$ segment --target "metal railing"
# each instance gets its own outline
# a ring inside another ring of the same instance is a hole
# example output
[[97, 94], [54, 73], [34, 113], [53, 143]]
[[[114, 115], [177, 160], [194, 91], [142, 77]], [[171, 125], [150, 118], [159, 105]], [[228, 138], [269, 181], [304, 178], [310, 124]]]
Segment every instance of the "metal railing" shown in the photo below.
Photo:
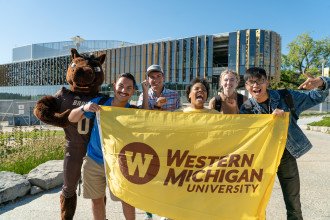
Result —
[[[44, 124], [34, 116], [33, 111], [36, 101], [16, 100], [0, 100], [0, 121], [1, 125], [12, 126], [24, 126], [39, 125]], [[324, 102], [311, 108], [305, 111], [311, 112], [318, 113], [330, 113], [330, 94]], [[187, 105], [188, 103], [185, 90], [178, 90], [182, 105]], [[136, 104], [140, 93], [136, 92], [131, 99], [131, 103]], [[218, 91], [213, 89], [210, 92], [209, 98], [208, 98], [207, 102], [216, 95]], [[240, 90], [239, 92], [247, 96], [247, 92], [244, 90]], [[112, 91], [107, 93], [110, 96], [114, 96]]]

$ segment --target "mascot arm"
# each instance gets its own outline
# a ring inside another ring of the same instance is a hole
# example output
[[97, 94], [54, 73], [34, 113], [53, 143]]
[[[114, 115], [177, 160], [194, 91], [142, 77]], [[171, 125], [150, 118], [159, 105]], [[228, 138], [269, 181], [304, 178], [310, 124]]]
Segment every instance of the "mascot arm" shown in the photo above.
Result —
[[35, 107], [34, 110], [34, 115], [44, 123], [63, 128], [68, 126], [70, 122], [68, 120], [68, 115], [70, 114], [71, 110], [72, 109], [67, 109], [67, 110], [61, 113], [59, 112], [59, 108], [56, 101], [56, 98], [52, 96], [45, 96], [37, 102]]

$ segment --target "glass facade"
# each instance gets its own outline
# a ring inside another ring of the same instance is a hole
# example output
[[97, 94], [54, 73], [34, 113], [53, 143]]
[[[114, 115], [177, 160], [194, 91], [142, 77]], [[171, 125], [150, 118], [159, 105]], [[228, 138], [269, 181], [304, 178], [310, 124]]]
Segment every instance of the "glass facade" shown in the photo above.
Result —
[[247, 39], [246, 32], [248, 31], [244, 30], [239, 32], [239, 50], [239, 60], [238, 58], [239, 64], [239, 68], [238, 72], [243, 75], [245, 72], [246, 67], [247, 63], [247, 55], [248, 53], [247, 48], [248, 48], [246, 43]]
[[46, 59], [42, 59], [33, 61], [20, 62], [9, 64], [4, 65], [0, 65], [0, 89], [4, 86], [28, 86], [57, 85], [61, 85], [65, 84], [65, 74], [67, 73], [62, 71], [67, 69], [70, 62], [70, 56], [64, 56], [60, 57]]
[[[221, 34], [196, 36], [187, 38], [161, 41], [135, 45], [119, 41], [110, 41], [114, 44], [108, 45], [109, 41], [93, 41], [96, 56], [101, 53], [106, 53], [107, 55], [103, 68], [105, 75], [104, 89], [114, 82], [120, 73], [129, 72], [135, 76], [138, 84], [145, 79], [145, 73], [148, 66], [152, 64], [160, 64], [163, 68], [165, 75], [165, 82], [169, 88], [181, 90], [195, 77], [207, 78], [215, 87], [218, 80], [219, 74], [226, 68], [232, 69], [243, 75], [246, 69], [252, 66], [262, 66], [273, 77], [279, 75], [281, 56], [280, 52], [281, 40], [280, 36], [275, 32], [256, 29], [251, 29]], [[35, 96], [53, 94], [59, 87], [67, 85], [65, 79], [67, 68], [70, 62], [70, 56], [66, 55], [27, 61], [15, 62], [8, 64], [0, 65], [0, 93], [14, 93]], [[56, 49], [63, 52], [69, 53], [72, 42], [70, 47], [64, 47], [68, 42], [61, 42], [59, 43], [39, 44], [37, 47], [32, 45], [31, 48], [46, 47], [52, 47], [51, 50], [46, 49], [36, 57], [45, 56], [48, 52]], [[27, 55], [27, 48], [21, 48], [21, 54], [16, 56], [21, 58]], [[80, 44], [79, 52], [85, 52], [80, 50], [86, 48], [85, 41]], [[102, 49], [96, 50], [100, 47], [107, 47]]]
[[269, 75], [270, 78], [274, 78], [278, 80], [280, 75], [281, 51], [281, 39], [280, 35], [275, 32], [271, 31], [256, 29], [251, 29], [247, 30], [243, 30], [229, 33], [228, 58], [228, 68], [234, 70], [240, 74], [240, 76], [244, 74], [246, 69], [254, 66], [258, 66], [264, 68]]
[[127, 42], [111, 40], [84, 40], [79, 42], [69, 41], [55, 42], [34, 44], [15, 48], [13, 50], [13, 62], [27, 61], [32, 60], [63, 56], [70, 55], [70, 48], [77, 48], [80, 53], [92, 52], [105, 49], [112, 48], [118, 48], [118, 47], [134, 45], [134, 44]]
[[239, 45], [236, 44], [237, 40], [237, 34], [236, 32], [232, 32], [229, 34], [229, 38], [228, 55], [228, 68], [237, 71], [236, 68], [236, 63], [239, 63], [236, 60], [237, 48], [239, 48]]

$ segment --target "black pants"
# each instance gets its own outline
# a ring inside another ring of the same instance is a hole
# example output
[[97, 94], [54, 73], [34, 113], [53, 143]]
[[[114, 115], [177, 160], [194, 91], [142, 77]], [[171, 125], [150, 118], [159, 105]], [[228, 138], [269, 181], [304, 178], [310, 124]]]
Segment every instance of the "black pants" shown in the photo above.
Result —
[[291, 155], [287, 149], [285, 149], [279, 166], [277, 174], [281, 187], [286, 207], [287, 213], [287, 220], [301, 220], [303, 219], [302, 215], [300, 199], [300, 184], [299, 173], [297, 163], [295, 158]]

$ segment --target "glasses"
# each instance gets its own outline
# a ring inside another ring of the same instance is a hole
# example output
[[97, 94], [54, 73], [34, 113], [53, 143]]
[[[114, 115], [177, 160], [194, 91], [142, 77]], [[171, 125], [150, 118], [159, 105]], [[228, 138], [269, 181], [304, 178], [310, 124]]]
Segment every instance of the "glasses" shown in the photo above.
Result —
[[246, 83], [245, 84], [249, 86], [252, 86], [256, 83], [258, 85], [264, 84], [266, 81], [266, 79], [262, 78], [261, 79], [255, 80], [250, 80], [246, 81]]

